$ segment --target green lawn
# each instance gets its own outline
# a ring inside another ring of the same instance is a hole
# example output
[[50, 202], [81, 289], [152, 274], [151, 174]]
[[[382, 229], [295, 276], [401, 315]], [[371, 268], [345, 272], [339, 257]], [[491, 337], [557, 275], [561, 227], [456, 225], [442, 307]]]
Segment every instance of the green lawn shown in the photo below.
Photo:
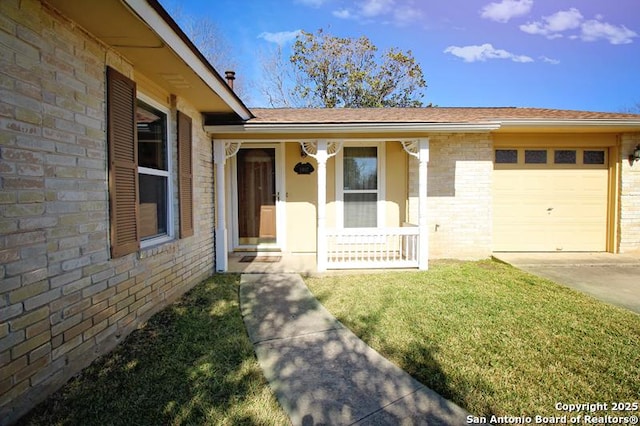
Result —
[[433, 262], [430, 271], [348, 275], [306, 279], [307, 284], [321, 302], [341, 321], [370, 345], [423, 383], [477, 415], [524, 416], [558, 416], [564, 414], [554, 408], [557, 403], [607, 403], [640, 401], [640, 316], [606, 304], [546, 280], [538, 278], [497, 261], [474, 262]]
[[[564, 414], [554, 409], [556, 403], [636, 402], [640, 400], [640, 317], [500, 263], [485, 260], [480, 262], [435, 262], [429, 271], [347, 275], [307, 279], [307, 283], [322, 303], [362, 339], [425, 384], [477, 415], [526, 416]], [[21, 421], [26, 424], [104, 425], [117, 424], [155, 425], [159, 424], [280, 425], [289, 423], [264, 379], [245, 330], [238, 308], [239, 275], [219, 275], [201, 284], [176, 303], [153, 317], [144, 328], [131, 334], [117, 349], [95, 362]]]
[[217, 425], [282, 425], [290, 422], [270, 390], [256, 360], [239, 311], [237, 291], [239, 283], [239, 275], [224, 275], [215, 277], [199, 285], [173, 305], [151, 318], [145, 327], [133, 333], [111, 353], [99, 359], [20, 422], [25, 424], [128, 425], [208, 424]]

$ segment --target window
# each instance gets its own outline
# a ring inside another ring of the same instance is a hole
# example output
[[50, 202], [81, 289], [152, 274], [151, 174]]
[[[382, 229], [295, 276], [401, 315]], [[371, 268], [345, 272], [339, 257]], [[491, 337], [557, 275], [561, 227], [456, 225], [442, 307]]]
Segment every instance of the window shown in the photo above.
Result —
[[170, 199], [169, 162], [167, 144], [167, 115], [159, 110], [138, 99], [136, 111], [136, 124], [138, 145], [139, 208], [140, 236], [143, 241], [160, 236], [171, 236], [169, 222], [170, 213], [168, 200]]
[[554, 164], [576, 164], [576, 150], [554, 150]]
[[379, 186], [378, 177], [378, 147], [344, 147], [342, 160], [343, 172], [343, 185], [342, 189], [343, 201], [343, 223], [345, 228], [374, 227], [378, 226], [378, 190]]
[[515, 149], [497, 149], [495, 152], [495, 162], [499, 164], [516, 164], [518, 159], [518, 151]]
[[[176, 173], [180, 188], [178, 202], [180, 209], [180, 237], [193, 236], [192, 179], [192, 160], [191, 119], [178, 111], [178, 134], [169, 139], [169, 110], [138, 94], [135, 82], [108, 66], [107, 71], [107, 139], [109, 155], [109, 204], [111, 257], [119, 257], [136, 251], [142, 246], [163, 242], [172, 238], [172, 207], [174, 203], [172, 185]], [[178, 163], [177, 171], [173, 169], [170, 152], [172, 142], [177, 143]]]
[[525, 164], [546, 164], [547, 160], [547, 150], [525, 150]]
[[594, 165], [592, 164], [601, 165], [605, 164], [605, 150], [585, 150], [583, 153], [583, 164], [587, 164]]

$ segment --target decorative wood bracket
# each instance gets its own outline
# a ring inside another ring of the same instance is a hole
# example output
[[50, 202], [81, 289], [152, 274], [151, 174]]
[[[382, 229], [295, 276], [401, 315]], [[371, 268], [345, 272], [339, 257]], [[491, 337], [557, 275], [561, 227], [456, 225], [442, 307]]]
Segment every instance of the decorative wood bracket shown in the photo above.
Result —
[[403, 148], [409, 155], [414, 156], [414, 157], [419, 159], [419, 153], [420, 147], [419, 140], [413, 140], [409, 141], [401, 141]]
[[[301, 141], [300, 144], [304, 152], [309, 156], [317, 160], [317, 141]], [[333, 157], [339, 152], [343, 145], [343, 141], [331, 141], [327, 143], [327, 159]]]
[[242, 142], [230, 141], [226, 141], [225, 144], [225, 159], [231, 158], [232, 157], [236, 155], [240, 148], [242, 144]]

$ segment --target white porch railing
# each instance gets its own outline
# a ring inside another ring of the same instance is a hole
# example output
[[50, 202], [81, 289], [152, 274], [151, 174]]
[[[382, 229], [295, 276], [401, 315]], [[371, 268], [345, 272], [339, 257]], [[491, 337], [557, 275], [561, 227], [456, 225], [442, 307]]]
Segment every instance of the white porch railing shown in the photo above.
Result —
[[419, 265], [418, 260], [419, 242], [419, 228], [414, 226], [409, 227], [387, 228], [362, 228], [340, 229], [327, 229], [326, 233], [327, 241], [327, 268], [332, 269], [373, 268], [417, 268]]

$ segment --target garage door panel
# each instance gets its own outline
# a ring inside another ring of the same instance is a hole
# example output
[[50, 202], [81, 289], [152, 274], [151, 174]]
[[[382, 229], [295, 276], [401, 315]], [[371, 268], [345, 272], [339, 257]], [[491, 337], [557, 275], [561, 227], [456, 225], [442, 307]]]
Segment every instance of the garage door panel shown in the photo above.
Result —
[[606, 240], [608, 193], [608, 171], [605, 165], [596, 168], [592, 166], [556, 167], [551, 163], [545, 167], [527, 168], [527, 164], [518, 164], [506, 169], [497, 166], [494, 171], [494, 212], [494, 251], [606, 251]]

